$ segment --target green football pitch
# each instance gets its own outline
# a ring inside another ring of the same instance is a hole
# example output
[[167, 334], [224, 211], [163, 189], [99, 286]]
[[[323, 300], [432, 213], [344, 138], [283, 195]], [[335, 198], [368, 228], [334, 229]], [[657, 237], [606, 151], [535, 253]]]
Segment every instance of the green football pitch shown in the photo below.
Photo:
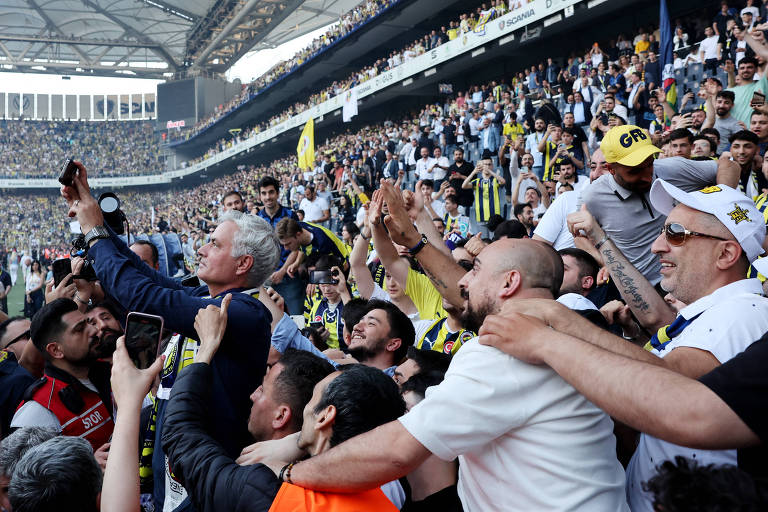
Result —
[[18, 274], [18, 278], [15, 285], [13, 286], [9, 295], [8, 296], [8, 314], [11, 316], [23, 315], [25, 295], [25, 287], [21, 270], [19, 267]]

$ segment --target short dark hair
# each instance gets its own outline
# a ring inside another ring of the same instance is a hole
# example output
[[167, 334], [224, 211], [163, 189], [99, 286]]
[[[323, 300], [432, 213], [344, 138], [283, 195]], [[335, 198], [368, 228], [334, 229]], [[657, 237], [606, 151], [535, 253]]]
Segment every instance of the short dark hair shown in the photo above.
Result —
[[421, 185], [423, 186], [425, 185], [429, 187], [434, 189], [434, 181], [430, 179], [423, 179], [425, 180], [421, 180]]
[[718, 141], [721, 139], [720, 133], [717, 129], [713, 128], [709, 127], [711, 128], [705, 128], [700, 131], [700, 135], [712, 135], [716, 137]]
[[327, 360], [307, 351], [287, 348], [277, 362], [282, 366], [282, 370], [275, 379], [273, 397], [276, 402], [286, 403], [291, 409], [291, 423], [293, 428], [298, 431], [302, 427], [304, 407], [311, 399], [315, 385], [336, 370]]
[[405, 411], [405, 404], [393, 379], [379, 369], [359, 364], [342, 366], [342, 373], [331, 381], [324, 391], [320, 400], [313, 411], [317, 414], [330, 404], [336, 408], [336, 414], [330, 441], [331, 448], [346, 440], [394, 420], [401, 416]]
[[454, 152], [457, 151], [461, 153], [462, 154], [464, 154], [464, 149], [460, 147], [456, 147], [455, 149], [454, 147]]
[[746, 141], [754, 144], [755, 145], [759, 145], [759, 138], [755, 133], [748, 130], [741, 130], [729, 136], [729, 142], [732, 143], [737, 140]]
[[[263, 176], [259, 181], [257, 187], [259, 191], [263, 188], [274, 187], [276, 191], [280, 191], [280, 185], [276, 178], [272, 176]], [[327, 157], [329, 155], [324, 155]]]
[[359, 298], [355, 298], [344, 304], [342, 311], [342, 320], [344, 325], [350, 333], [354, 327], [364, 316], [368, 310], [368, 301]]
[[494, 240], [498, 240], [504, 238], [511, 238], [520, 239], [528, 236], [528, 232], [521, 222], [517, 220], [507, 220], [497, 225], [493, 232]]
[[731, 101], [732, 103], [735, 102], [735, 94], [733, 91], [727, 90], [721, 90], [716, 94], [716, 98], [723, 98]]
[[73, 300], [66, 298], [59, 298], [45, 305], [36, 313], [32, 319], [30, 329], [31, 336], [33, 343], [38, 350], [45, 355], [46, 353], [45, 347], [50, 343], [66, 329], [67, 325], [62, 321], [62, 317], [66, 314], [78, 310], [78, 306]]
[[459, 205], [459, 200], [457, 196], [454, 194], [453, 194], [446, 196], [444, 199], [444, 201], [449, 201], [449, 200], [455, 204]]
[[751, 64], [756, 67], [759, 65], [757, 60], [753, 57], [743, 57], [739, 62], [738, 67], [745, 64]]
[[524, 212], [525, 207], [532, 208], [531, 204], [527, 202], [523, 203], [521, 202], [514, 206], [514, 210], [513, 210], [515, 218], [516, 217]]
[[710, 150], [710, 152], [714, 154], [717, 150], [717, 146], [712, 139], [709, 138], [703, 135], [699, 134], [700, 135], [696, 135], [693, 139], [694, 143], [697, 141], [702, 140], [707, 142], [709, 146]]
[[669, 141], [682, 139], [686, 138], [691, 145], [693, 142], [693, 134], [686, 128], [677, 128], [679, 129], [672, 130], [669, 134]]
[[407, 358], [413, 360], [419, 368], [419, 373], [426, 372], [431, 372], [435, 371], [445, 373], [448, 369], [451, 360], [451, 356], [435, 350], [424, 350], [420, 349], [415, 346], [409, 346], [407, 350]]
[[235, 195], [242, 201], [243, 199], [241, 193], [235, 190], [231, 190], [225, 194], [222, 198], [222, 202], [228, 197]]
[[749, 474], [733, 465], [718, 465], [712, 464], [703, 466], [694, 461], [681, 456], [676, 456], [674, 461], [668, 460], [658, 465], [656, 475], [642, 485], [644, 491], [652, 494], [654, 509], [669, 511], [695, 510], [705, 512], [717, 512], [725, 510], [756, 511], [768, 508], [768, 494], [765, 487], [752, 478]]
[[415, 340], [415, 331], [412, 323], [406, 314], [401, 311], [397, 306], [390, 302], [376, 299], [368, 300], [368, 308], [366, 313], [377, 309], [385, 310], [389, 325], [389, 331], [388, 336], [391, 338], [399, 338], [401, 342], [400, 346], [393, 353], [396, 364], [405, 357], [408, 347], [413, 345]]
[[444, 372], [434, 371], [429, 372], [419, 373], [413, 375], [399, 387], [402, 394], [409, 391], [416, 393], [422, 400], [425, 396], [425, 393], [427, 388], [438, 385], [444, 380]]
[[593, 283], [590, 289], [595, 287], [600, 266], [594, 257], [584, 250], [575, 247], [573, 248], [566, 248], [559, 251], [561, 258], [566, 255], [573, 257], [576, 261], [579, 271], [579, 277], [580, 281], [584, 277], [589, 276], [593, 278]]
[[151, 250], [151, 260], [153, 265], [157, 265], [159, 261], [159, 253], [157, 248], [151, 241], [140, 239], [136, 239], [131, 246], [131, 247], [135, 245], [148, 246]]

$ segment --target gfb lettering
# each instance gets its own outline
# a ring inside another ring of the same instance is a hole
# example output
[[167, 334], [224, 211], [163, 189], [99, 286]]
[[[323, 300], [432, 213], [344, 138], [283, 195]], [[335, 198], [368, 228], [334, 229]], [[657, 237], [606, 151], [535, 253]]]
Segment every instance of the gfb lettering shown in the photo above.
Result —
[[97, 411], [95, 411], [88, 416], [82, 419], [84, 428], [89, 429], [101, 422], [103, 419], [102, 415]]
[[622, 146], [626, 148], [630, 147], [633, 143], [642, 140], [648, 139], [644, 132], [640, 129], [633, 129], [624, 134], [620, 137], [619, 141]]

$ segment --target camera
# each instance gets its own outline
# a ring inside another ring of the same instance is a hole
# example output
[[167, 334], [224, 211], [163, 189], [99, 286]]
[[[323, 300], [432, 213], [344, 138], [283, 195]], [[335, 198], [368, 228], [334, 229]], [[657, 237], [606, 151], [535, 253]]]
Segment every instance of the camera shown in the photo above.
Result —
[[84, 263], [82, 268], [80, 274], [73, 277], [95, 282], [98, 279], [92, 265], [92, 261], [87, 257], [88, 248], [85, 242], [85, 235], [79, 234], [71, 241], [70, 255], [73, 257], [80, 257], [84, 258]]

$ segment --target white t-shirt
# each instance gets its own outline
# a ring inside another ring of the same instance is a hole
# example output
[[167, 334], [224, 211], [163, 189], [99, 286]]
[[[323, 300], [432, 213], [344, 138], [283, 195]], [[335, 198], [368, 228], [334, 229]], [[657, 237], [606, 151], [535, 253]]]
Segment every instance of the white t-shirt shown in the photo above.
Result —
[[700, 46], [700, 53], [704, 53], [704, 60], [713, 59], [717, 59], [717, 51], [719, 36], [714, 35], [701, 41]]
[[[654, 354], [664, 357], [678, 347], [691, 347], [710, 352], [722, 364], [744, 350], [768, 330], [768, 298], [762, 297], [762, 288], [758, 279], [744, 279], [725, 286], [687, 306], [679, 312], [686, 320], [700, 315], [661, 351], [653, 350]], [[642, 491], [641, 483], [656, 475], [656, 466], [667, 460], [672, 460], [679, 455], [695, 461], [700, 465], [717, 464], [737, 464], [736, 450], [698, 450], [675, 445], [642, 433], [638, 446], [627, 468], [627, 497], [633, 512], [653, 512], [651, 495]]]
[[319, 196], [314, 201], [310, 201], [306, 198], [302, 199], [299, 206], [299, 209], [303, 210], [305, 214], [305, 220], [308, 222], [314, 222], [323, 217], [324, 211], [330, 209], [327, 201]]
[[552, 510], [627, 511], [623, 484], [624, 472], [616, 457], [612, 422], [608, 416], [580, 394], [549, 367], [526, 364], [492, 347], [480, 345], [474, 337], [455, 354], [442, 384], [427, 389], [426, 398], [398, 420], [418, 441], [441, 459], [448, 461], [459, 458], [458, 494], [466, 511], [525, 511]]
[[574, 239], [569, 230], [567, 224], [567, 215], [576, 211], [579, 200], [579, 195], [574, 191], [567, 191], [557, 197], [551, 204], [540, 220], [533, 234], [539, 236], [552, 244], [554, 249], [558, 251], [562, 249], [575, 247]]

